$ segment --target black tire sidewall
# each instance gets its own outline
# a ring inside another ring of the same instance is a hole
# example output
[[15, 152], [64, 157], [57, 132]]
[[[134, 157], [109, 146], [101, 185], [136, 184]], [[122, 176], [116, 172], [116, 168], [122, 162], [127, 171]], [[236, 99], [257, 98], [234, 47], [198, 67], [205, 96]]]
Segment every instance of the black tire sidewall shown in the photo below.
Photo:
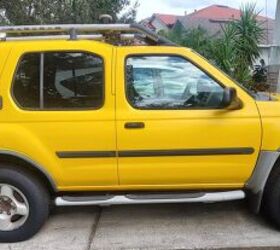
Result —
[[29, 204], [29, 215], [27, 219], [23, 225], [19, 228], [13, 231], [5, 232], [0, 230], [0, 242], [16, 242], [26, 240], [33, 236], [34, 234], [38, 232], [46, 220], [48, 216], [49, 212], [49, 196], [47, 191], [39, 181], [32, 175], [20, 170], [12, 168], [0, 168], [0, 183], [7, 184], [15, 187], [23, 193], [27, 200]]
[[280, 229], [280, 165], [276, 165], [274, 169], [273, 169], [265, 187], [263, 199], [262, 204], [262, 209], [264, 213], [264, 214], [270, 221], [273, 225]]

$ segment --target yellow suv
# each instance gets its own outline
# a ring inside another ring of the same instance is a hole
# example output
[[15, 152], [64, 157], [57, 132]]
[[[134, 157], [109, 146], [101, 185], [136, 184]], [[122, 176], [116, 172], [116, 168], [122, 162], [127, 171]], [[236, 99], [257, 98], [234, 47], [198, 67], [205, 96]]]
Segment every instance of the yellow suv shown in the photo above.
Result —
[[68, 25], [0, 27], [0, 140], [0, 242], [12, 242], [26, 240], [34, 235], [47, 219], [51, 205], [64, 206], [164, 203], [213, 202], [242, 199], [247, 198], [253, 211], [258, 213], [262, 207], [272, 222], [280, 227], [280, 103], [277, 95], [261, 95], [247, 91], [192, 50], [177, 46], [138, 25], [109, 24], [105, 25]]

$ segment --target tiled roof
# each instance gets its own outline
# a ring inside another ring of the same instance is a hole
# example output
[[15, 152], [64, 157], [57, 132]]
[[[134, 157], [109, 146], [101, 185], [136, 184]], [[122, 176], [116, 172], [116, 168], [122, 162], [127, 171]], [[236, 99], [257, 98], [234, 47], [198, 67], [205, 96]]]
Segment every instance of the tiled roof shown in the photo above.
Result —
[[[206, 7], [197, 11], [196, 11], [186, 16], [190, 16], [198, 18], [205, 18], [212, 19], [210, 18], [221, 19], [239, 19], [241, 15], [241, 11], [238, 9], [233, 8], [228, 6], [220, 5], [213, 5]], [[264, 20], [268, 18], [262, 16], [258, 16], [259, 21], [260, 20]], [[270, 18], [269, 18], [267, 19], [272, 19]]]
[[[240, 19], [241, 14], [240, 10], [225, 6], [219, 5], [213, 5], [194, 12], [186, 16], [179, 18], [178, 21], [187, 29], [200, 27], [206, 30], [210, 36], [216, 36], [221, 34], [223, 25], [234, 19]], [[274, 23], [274, 19], [268, 18], [262, 16], [258, 16], [258, 20], [261, 22], [263, 27], [266, 31], [265, 38], [263, 42], [265, 44], [272, 43], [272, 34]]]
[[155, 31], [156, 29], [157, 28], [153, 25], [153, 21], [156, 19], [158, 20], [164, 25], [168, 28], [172, 28], [179, 18], [181, 18], [184, 16], [173, 15], [169, 14], [165, 14], [155, 13], [150, 17], [142, 20], [140, 23], [146, 27], [150, 29]]
[[194, 16], [198, 18], [213, 18], [213, 17], [217, 18], [217, 17], [222, 19], [229, 18], [240, 18], [240, 10], [221, 5], [212, 5], [210, 6], [194, 12], [187, 16]]
[[169, 26], [171, 26], [175, 24], [178, 19], [179, 18], [183, 16], [172, 15], [166, 14], [155, 13], [153, 16], [157, 18], [163, 22], [165, 24]]

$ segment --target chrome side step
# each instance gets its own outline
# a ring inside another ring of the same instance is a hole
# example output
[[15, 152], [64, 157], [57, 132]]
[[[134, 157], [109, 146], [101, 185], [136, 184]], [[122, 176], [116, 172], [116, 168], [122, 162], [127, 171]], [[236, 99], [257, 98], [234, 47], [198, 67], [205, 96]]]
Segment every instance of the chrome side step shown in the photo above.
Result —
[[240, 200], [245, 198], [245, 193], [241, 190], [234, 191], [222, 192], [200, 193], [170, 194], [157, 194], [159, 195], [151, 194], [144, 194], [138, 195], [136, 194], [118, 195], [83, 197], [72, 197], [68, 196], [56, 197], [55, 202], [56, 206], [88, 206], [93, 205], [106, 206], [110, 205], [133, 204], [153, 204], [176, 203], [210, 203], [227, 201]]

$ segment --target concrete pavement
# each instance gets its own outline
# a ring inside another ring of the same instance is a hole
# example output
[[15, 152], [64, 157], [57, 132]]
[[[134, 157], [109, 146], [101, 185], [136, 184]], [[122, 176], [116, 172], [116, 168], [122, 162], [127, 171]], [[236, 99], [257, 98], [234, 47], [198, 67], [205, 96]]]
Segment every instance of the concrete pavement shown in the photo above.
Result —
[[254, 249], [258, 248], [263, 249], [280, 249], [280, 233], [273, 228], [264, 220], [260, 216], [255, 216], [249, 213], [244, 203], [240, 202], [229, 202], [231, 203], [209, 204], [181, 204], [159, 205], [117, 206], [100, 208], [96, 207], [83, 208], [79, 207], [73, 208], [61, 208], [56, 210], [40, 233], [31, 240], [23, 243], [15, 244], [4, 244], [0, 245], [0, 250], [83, 250], [106, 249], [222, 249], [235, 248]]

